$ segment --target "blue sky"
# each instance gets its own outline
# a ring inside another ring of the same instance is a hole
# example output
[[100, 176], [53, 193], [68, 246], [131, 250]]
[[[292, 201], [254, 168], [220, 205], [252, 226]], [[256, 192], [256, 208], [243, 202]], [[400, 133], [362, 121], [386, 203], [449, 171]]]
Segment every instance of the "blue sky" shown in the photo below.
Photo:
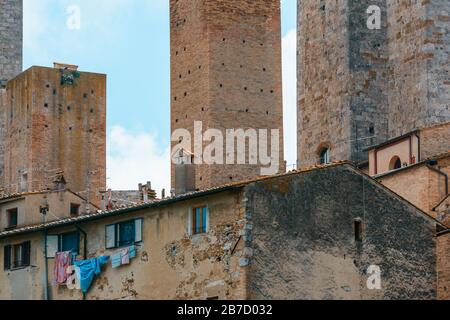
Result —
[[[51, 66], [54, 61], [77, 64], [82, 71], [106, 73], [108, 77], [107, 123], [108, 129], [108, 157], [107, 161], [108, 185], [115, 189], [125, 189], [136, 188], [139, 182], [152, 181], [156, 189], [169, 188], [169, 162], [168, 158], [170, 133], [169, 122], [170, 109], [169, 0], [24, 0], [24, 69], [34, 65]], [[296, 0], [282, 0], [282, 21], [284, 58], [285, 106], [287, 118], [291, 123], [287, 124], [287, 158], [289, 163], [295, 163], [293, 136], [292, 117], [295, 100], [295, 38], [296, 16]], [[70, 17], [68, 10], [72, 4], [80, 7], [81, 29], [71, 30], [67, 25], [67, 21]]]

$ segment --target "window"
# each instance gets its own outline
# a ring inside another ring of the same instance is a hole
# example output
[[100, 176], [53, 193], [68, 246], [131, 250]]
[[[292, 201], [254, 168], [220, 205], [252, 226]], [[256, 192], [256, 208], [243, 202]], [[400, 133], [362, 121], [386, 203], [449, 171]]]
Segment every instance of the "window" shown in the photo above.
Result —
[[362, 221], [360, 220], [355, 220], [354, 223], [354, 233], [355, 241], [357, 242], [361, 242], [362, 240]]
[[326, 164], [330, 163], [330, 152], [328, 148], [323, 148], [319, 155], [320, 159], [319, 158], [320, 164]]
[[71, 251], [73, 254], [78, 255], [80, 250], [80, 236], [79, 232], [74, 232], [70, 233], [56, 235], [47, 235], [47, 258], [55, 258], [57, 252], [64, 252]]
[[389, 166], [389, 170], [394, 170], [402, 168], [402, 164], [401, 160], [398, 156], [394, 156], [391, 160]]
[[8, 245], [4, 247], [4, 270], [11, 270], [25, 267], [30, 266], [30, 242], [28, 241], [23, 243], [15, 245]]
[[78, 204], [71, 203], [70, 206], [70, 216], [73, 217], [77, 217], [79, 215], [79, 211], [80, 205]]
[[208, 222], [207, 215], [207, 208], [205, 207], [198, 207], [193, 209], [192, 216], [192, 233], [193, 235], [206, 233], [207, 231], [207, 226]]
[[7, 229], [12, 229], [18, 226], [18, 209], [16, 208], [13, 209], [11, 209], [7, 210], [7, 220], [8, 226], [7, 224]]
[[80, 236], [78, 232], [72, 232], [74, 233], [70, 233], [59, 235], [58, 238], [58, 252], [64, 252], [71, 251], [77, 255], [79, 254], [79, 250]]
[[142, 235], [143, 219], [141, 218], [139, 219], [132, 220], [106, 226], [105, 231], [105, 235], [106, 249], [118, 248], [123, 247], [130, 246], [134, 244], [142, 242]]

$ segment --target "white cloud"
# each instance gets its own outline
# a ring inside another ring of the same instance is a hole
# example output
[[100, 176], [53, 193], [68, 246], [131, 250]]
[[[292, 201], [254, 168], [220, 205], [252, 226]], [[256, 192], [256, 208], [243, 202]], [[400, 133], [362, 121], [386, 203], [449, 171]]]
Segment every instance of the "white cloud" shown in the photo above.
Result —
[[152, 186], [160, 197], [162, 188], [166, 188], [166, 194], [170, 194], [170, 155], [169, 148], [162, 150], [157, 143], [157, 136], [147, 132], [133, 133], [120, 126], [114, 126], [108, 131], [107, 166], [108, 188], [115, 190], [136, 190], [139, 183], [152, 182]]
[[[283, 92], [284, 114], [284, 132], [285, 156], [288, 166], [293, 165], [297, 163], [297, 64], [296, 66], [297, 60], [296, 50], [297, 44], [297, 34], [296, 29], [293, 29], [284, 36], [282, 40], [282, 46], [283, 52], [282, 56], [283, 66]], [[292, 167], [288, 167], [288, 169], [292, 169]]]

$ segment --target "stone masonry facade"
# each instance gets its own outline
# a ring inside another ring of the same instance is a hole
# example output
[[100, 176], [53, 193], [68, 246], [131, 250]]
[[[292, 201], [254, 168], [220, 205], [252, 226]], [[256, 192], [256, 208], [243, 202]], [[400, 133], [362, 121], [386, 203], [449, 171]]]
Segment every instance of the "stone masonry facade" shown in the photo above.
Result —
[[[301, 166], [311, 165], [318, 162], [319, 154], [323, 148], [329, 148], [332, 160], [346, 160], [359, 161], [366, 160], [365, 148], [419, 128], [449, 121], [450, 117], [449, 103], [450, 93], [448, 69], [450, 5], [449, 1], [371, 1], [341, 0], [335, 1], [298, 1], [298, 159]], [[370, 30], [366, 24], [370, 14], [366, 12], [370, 5], [377, 5], [381, 10], [381, 29]]]
[[22, 0], [0, 0], [0, 88], [4, 88], [7, 81], [14, 77], [22, 71], [22, 61], [23, 25], [23, 13], [22, 15], [23, 5]]
[[[276, 0], [225, 0], [170, 0], [171, 24], [171, 126], [172, 132], [179, 128], [187, 129], [193, 138], [194, 121], [203, 121], [203, 132], [210, 128], [222, 131], [225, 138], [227, 129], [279, 129], [279, 154], [280, 172], [284, 172], [282, 98], [281, 75], [281, 42], [280, 3]], [[247, 158], [246, 165], [196, 165], [195, 182], [196, 190], [259, 176], [261, 165], [250, 165]], [[175, 186], [175, 170], [172, 164], [172, 186]]]
[[75, 72], [75, 84], [62, 84], [62, 70], [54, 68], [32, 67], [9, 82], [7, 86], [5, 111], [6, 115], [6, 129], [4, 169], [4, 185], [6, 193], [54, 189], [57, 182], [63, 177], [69, 189], [79, 194], [100, 207], [101, 203], [100, 192], [106, 190], [106, 76], [102, 74]]

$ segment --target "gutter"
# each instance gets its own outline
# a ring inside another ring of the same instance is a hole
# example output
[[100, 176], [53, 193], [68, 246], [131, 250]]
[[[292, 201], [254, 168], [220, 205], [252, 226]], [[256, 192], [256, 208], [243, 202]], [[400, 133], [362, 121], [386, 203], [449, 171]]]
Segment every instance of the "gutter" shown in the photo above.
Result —
[[48, 267], [47, 248], [47, 237], [48, 233], [46, 229], [44, 232], [44, 250], [45, 268], [45, 276], [44, 295], [44, 300], [47, 301], [49, 300], [49, 294], [48, 275]]
[[[87, 258], [87, 234], [82, 228], [77, 225], [75, 225], [76, 229], [81, 233], [83, 234], [83, 260], [86, 260]], [[83, 292], [83, 300], [86, 300], [86, 293]]]

